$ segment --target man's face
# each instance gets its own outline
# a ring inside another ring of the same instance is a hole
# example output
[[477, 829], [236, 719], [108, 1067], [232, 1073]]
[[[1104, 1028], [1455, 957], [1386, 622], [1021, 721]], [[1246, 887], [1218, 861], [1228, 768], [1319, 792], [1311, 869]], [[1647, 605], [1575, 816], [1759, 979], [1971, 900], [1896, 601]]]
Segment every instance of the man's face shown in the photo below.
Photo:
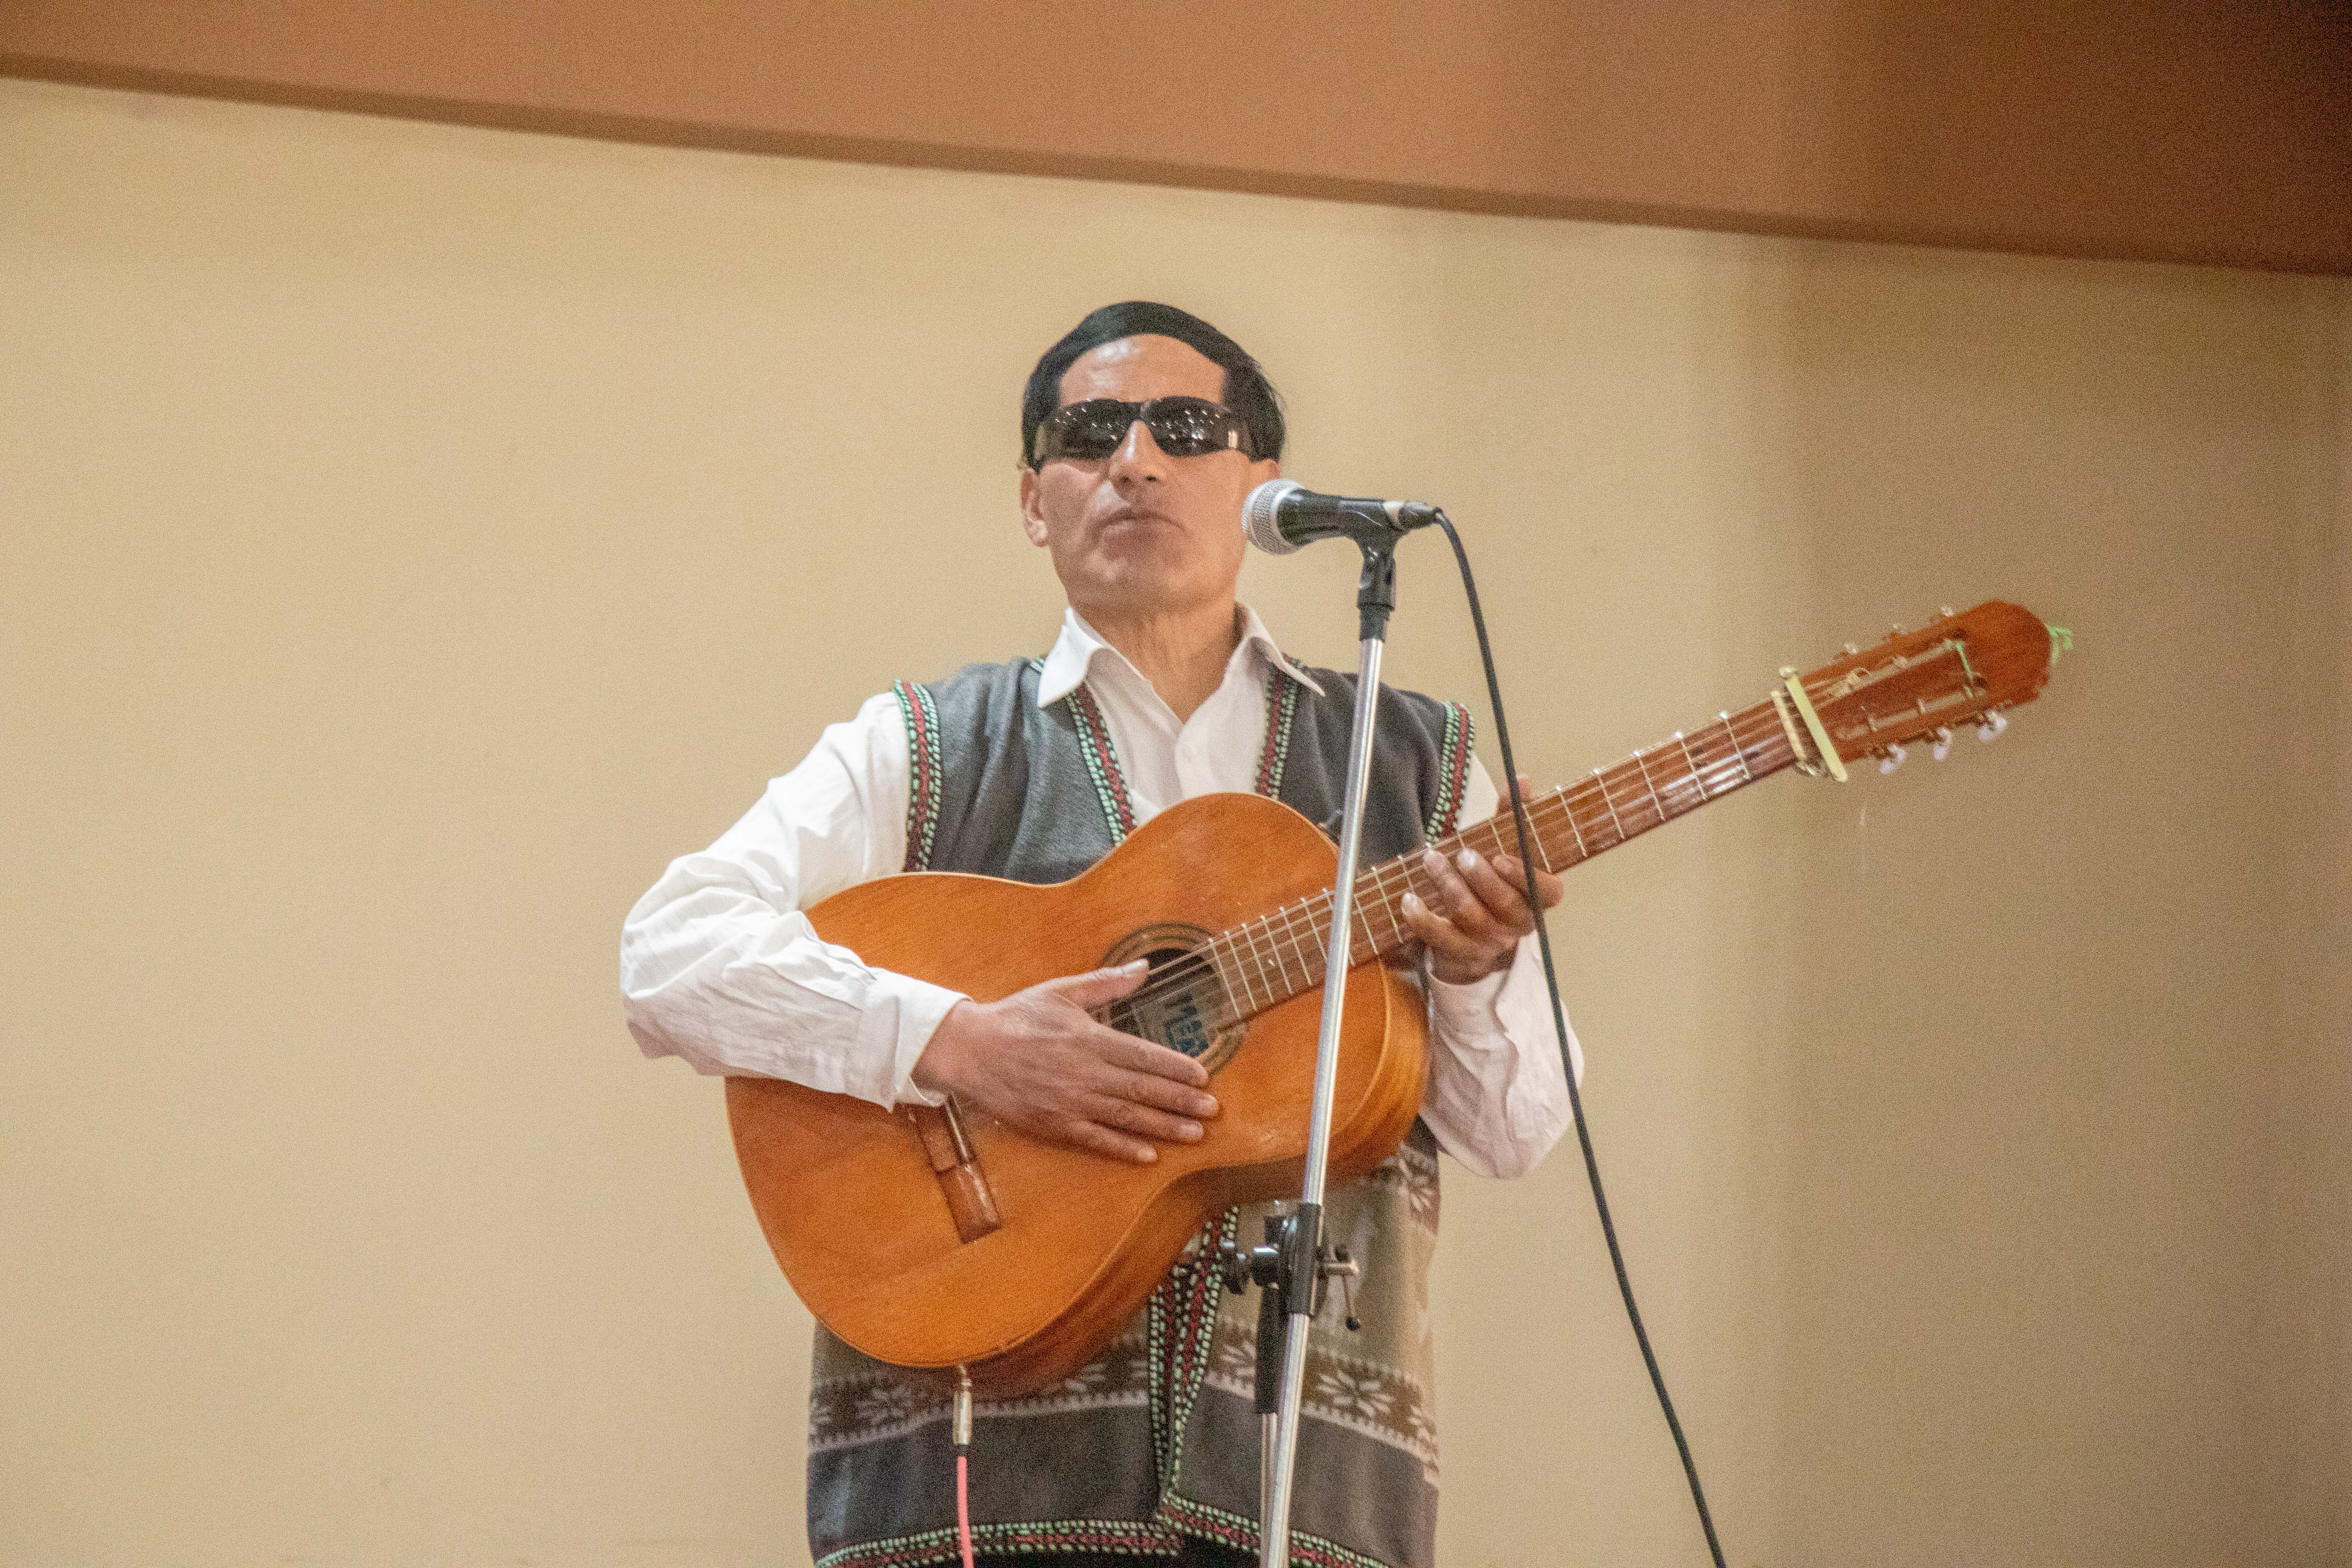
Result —
[[[1139, 420], [1110, 457], [1091, 460], [1056, 458], [1022, 473], [1021, 494], [1025, 529], [1033, 542], [1048, 550], [1071, 604], [1090, 619], [1181, 611], [1232, 600], [1245, 545], [1240, 524], [1242, 504], [1251, 489], [1280, 474], [1278, 464], [1229, 449], [1192, 457], [1168, 457]], [[1170, 395], [1223, 401], [1223, 369], [1186, 343], [1158, 335], [1139, 335], [1099, 345], [1073, 363], [1061, 380], [1059, 405], [1098, 397], [1138, 403]]]

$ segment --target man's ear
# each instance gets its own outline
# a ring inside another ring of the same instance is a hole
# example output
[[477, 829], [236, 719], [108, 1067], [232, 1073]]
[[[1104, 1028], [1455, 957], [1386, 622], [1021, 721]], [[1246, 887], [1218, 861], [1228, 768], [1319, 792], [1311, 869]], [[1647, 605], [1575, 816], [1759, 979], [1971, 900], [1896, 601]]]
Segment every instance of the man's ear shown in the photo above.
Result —
[[1024, 531], [1033, 544], [1042, 548], [1048, 544], [1048, 534], [1039, 505], [1039, 487], [1037, 470], [1025, 466], [1021, 470], [1019, 493]]

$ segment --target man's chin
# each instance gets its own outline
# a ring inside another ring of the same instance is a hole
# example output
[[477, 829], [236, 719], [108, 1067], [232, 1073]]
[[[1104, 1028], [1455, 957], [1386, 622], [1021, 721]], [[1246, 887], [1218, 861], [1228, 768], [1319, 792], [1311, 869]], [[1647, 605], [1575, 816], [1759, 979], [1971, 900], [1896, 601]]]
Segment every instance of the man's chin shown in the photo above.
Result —
[[1103, 531], [1082, 566], [1087, 573], [1112, 582], [1131, 583], [1146, 587], [1160, 582], [1173, 587], [1180, 579], [1201, 574], [1202, 569], [1197, 545], [1183, 533], [1168, 524], [1120, 524]]
[[1210, 576], [1194, 563], [1185, 563], [1180, 571], [1172, 563], [1126, 559], [1099, 563], [1081, 575], [1063, 574], [1062, 581], [1069, 601], [1090, 617], [1097, 612], [1116, 615], [1159, 614], [1188, 608], [1216, 595], [1204, 588]]

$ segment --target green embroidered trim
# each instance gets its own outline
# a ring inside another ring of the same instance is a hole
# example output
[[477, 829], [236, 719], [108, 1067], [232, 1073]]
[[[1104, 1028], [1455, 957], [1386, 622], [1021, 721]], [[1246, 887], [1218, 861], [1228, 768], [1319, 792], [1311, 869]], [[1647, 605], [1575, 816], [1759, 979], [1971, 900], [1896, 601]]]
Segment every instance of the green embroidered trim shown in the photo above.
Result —
[[924, 687], [902, 680], [894, 682], [892, 691], [899, 704], [908, 736], [910, 770], [904, 869], [912, 872], [929, 868], [940, 814], [942, 763], [938, 719], [931, 693]]
[[[1259, 1522], [1182, 1496], [1164, 1495], [1160, 1512], [1181, 1523], [1187, 1532], [1228, 1547], [1254, 1553], [1262, 1551]], [[1316, 1568], [1390, 1568], [1380, 1560], [1351, 1551], [1329, 1540], [1294, 1529], [1289, 1539], [1292, 1563], [1312, 1564]]]
[[1066, 698], [1074, 718], [1082, 756], [1106, 817], [1113, 847], [1117, 847], [1134, 829], [1135, 822], [1126, 786], [1103, 718], [1089, 691], [1083, 684], [1072, 689]]
[[1171, 1440], [1167, 1392], [1168, 1371], [1165, 1352], [1167, 1338], [1167, 1315], [1162, 1298], [1171, 1293], [1178, 1274], [1174, 1273], [1153, 1290], [1147, 1302], [1147, 1405], [1155, 1473], [1164, 1478], [1169, 1473], [1174, 1447]]
[[[1217, 1260], [1222, 1246], [1235, 1240], [1240, 1209], [1231, 1207], [1203, 1227], [1201, 1245], [1188, 1266], [1180, 1266], [1171, 1281], [1183, 1280], [1176, 1293], [1184, 1298], [1179, 1337], [1170, 1363], [1174, 1396], [1169, 1422], [1170, 1438], [1161, 1456], [1160, 1484], [1163, 1496], [1173, 1493], [1190, 1418], [1209, 1366], [1218, 1292], [1222, 1289], [1222, 1275]], [[1156, 1321], [1159, 1294], [1155, 1291], [1154, 1302]]]
[[[1127, 1521], [1069, 1521], [1037, 1523], [974, 1524], [971, 1531], [975, 1547], [1024, 1552], [1087, 1552], [1164, 1559], [1173, 1558], [1181, 1552], [1181, 1537], [1174, 1531], [1145, 1522]], [[843, 1549], [818, 1560], [814, 1568], [913, 1568], [956, 1562], [961, 1554], [957, 1529], [947, 1527]]]
[[1438, 791], [1423, 829], [1425, 842], [1453, 834], [1465, 790], [1475, 723], [1467, 709], [1459, 703], [1445, 703], [1445, 726], [1440, 752]]

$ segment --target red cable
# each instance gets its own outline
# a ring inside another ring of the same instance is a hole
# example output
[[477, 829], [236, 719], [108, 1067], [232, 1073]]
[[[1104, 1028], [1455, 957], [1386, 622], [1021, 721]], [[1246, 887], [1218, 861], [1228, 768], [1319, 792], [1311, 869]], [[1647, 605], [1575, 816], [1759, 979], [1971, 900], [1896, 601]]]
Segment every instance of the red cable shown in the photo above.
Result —
[[974, 1550], [971, 1537], [967, 1487], [967, 1473], [968, 1460], [965, 1453], [959, 1451], [956, 1457], [956, 1486], [959, 1539], [963, 1568], [974, 1568]]

